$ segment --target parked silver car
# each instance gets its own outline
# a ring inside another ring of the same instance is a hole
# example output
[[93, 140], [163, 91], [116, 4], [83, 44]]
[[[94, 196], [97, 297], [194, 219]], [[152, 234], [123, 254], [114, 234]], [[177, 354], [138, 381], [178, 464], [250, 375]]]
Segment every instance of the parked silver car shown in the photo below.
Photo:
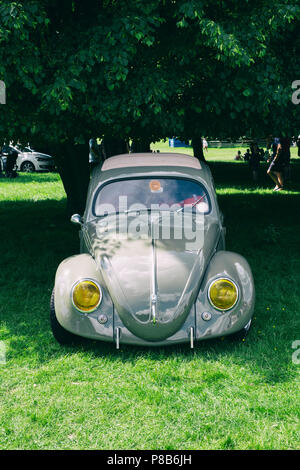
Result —
[[188, 155], [176, 154], [144, 154], [113, 156], [93, 170], [84, 215], [73, 214], [71, 221], [80, 225], [80, 254], [65, 259], [58, 267], [52, 296], [50, 317], [53, 334], [60, 343], [67, 344], [77, 335], [98, 340], [115, 342], [118, 349], [120, 343], [154, 346], [189, 342], [192, 348], [195, 341], [232, 334], [245, 335], [250, 327], [255, 301], [255, 290], [251, 270], [245, 258], [238, 254], [225, 250], [225, 231], [222, 214], [219, 209], [211, 173], [207, 165]]
[[55, 167], [54, 162], [54, 158], [49, 155], [42, 153], [36, 151], [29, 147], [24, 147], [20, 145], [10, 146], [3, 149], [1, 154], [3, 165], [4, 167], [7, 155], [7, 152], [9, 148], [17, 151], [18, 155], [16, 163], [17, 169], [18, 171], [31, 173], [37, 171], [53, 171]]

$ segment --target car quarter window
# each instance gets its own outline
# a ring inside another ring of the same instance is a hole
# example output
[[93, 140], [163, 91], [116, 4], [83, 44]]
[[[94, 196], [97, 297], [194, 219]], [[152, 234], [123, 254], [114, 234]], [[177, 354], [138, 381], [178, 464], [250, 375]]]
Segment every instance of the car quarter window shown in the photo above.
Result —
[[133, 209], [171, 210], [173, 211], [181, 209], [186, 210], [192, 210], [204, 214], [210, 213], [211, 203], [207, 191], [203, 185], [198, 182], [192, 180], [180, 178], [153, 178], [137, 178], [117, 180], [104, 184], [96, 193], [93, 203], [93, 216], [100, 216], [110, 212], [122, 212]]

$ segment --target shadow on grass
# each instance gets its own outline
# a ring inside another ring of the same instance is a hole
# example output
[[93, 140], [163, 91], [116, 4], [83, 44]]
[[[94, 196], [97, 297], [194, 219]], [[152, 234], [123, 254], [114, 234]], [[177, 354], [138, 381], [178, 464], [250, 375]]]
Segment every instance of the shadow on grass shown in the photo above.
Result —
[[[188, 344], [155, 349], [123, 346], [117, 352], [114, 345], [81, 339], [76, 347], [63, 348], [56, 344], [52, 336], [48, 317], [50, 297], [58, 264], [66, 257], [78, 253], [79, 247], [77, 230], [65, 218], [65, 201], [7, 202], [0, 203], [1, 223], [0, 230], [1, 250], [0, 290], [1, 294], [0, 315], [2, 326], [2, 338], [10, 343], [9, 359], [25, 358], [30, 362], [43, 365], [50, 360], [80, 351], [88, 353], [91, 359], [108, 358], [112, 361], [134, 362], [142, 355], [154, 361], [175, 357], [185, 361], [192, 361], [198, 356], [207, 361], [218, 361], [222, 359], [255, 370], [263, 380], [272, 384], [287, 380], [291, 377], [291, 342], [296, 339], [297, 317], [299, 299], [297, 294], [300, 281], [299, 248], [300, 222], [297, 216], [300, 200], [300, 195], [284, 194], [262, 194], [253, 192], [249, 194], [233, 193], [219, 195], [219, 203], [224, 214], [228, 232], [226, 248], [246, 256], [253, 270], [257, 293], [256, 311], [253, 328], [245, 343], [235, 343], [229, 338], [203, 341], [196, 344], [195, 352], [191, 351]], [[215, 163], [212, 168], [217, 186], [225, 183], [224, 167], [233, 177], [246, 178], [245, 172], [247, 168], [234, 164], [231, 170], [227, 163]], [[226, 187], [230, 189], [230, 182]]]

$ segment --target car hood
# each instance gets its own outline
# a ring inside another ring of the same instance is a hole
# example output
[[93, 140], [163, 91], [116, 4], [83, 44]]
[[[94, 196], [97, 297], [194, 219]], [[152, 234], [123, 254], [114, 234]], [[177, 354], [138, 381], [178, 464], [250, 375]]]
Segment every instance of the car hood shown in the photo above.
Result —
[[86, 224], [83, 229], [85, 240], [103, 277], [116, 309], [124, 324], [132, 333], [148, 341], [160, 341], [175, 333], [184, 322], [196, 298], [205, 269], [216, 246], [220, 234], [219, 223], [206, 218], [189, 214], [177, 217], [169, 213], [167, 218], [161, 215], [125, 216], [111, 216]]

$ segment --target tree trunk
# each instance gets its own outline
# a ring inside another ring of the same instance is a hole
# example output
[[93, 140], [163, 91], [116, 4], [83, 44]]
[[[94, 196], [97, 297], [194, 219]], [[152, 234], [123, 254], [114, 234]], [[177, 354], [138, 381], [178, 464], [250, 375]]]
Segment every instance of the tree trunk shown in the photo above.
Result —
[[150, 145], [151, 144], [150, 140], [149, 140], [145, 138], [140, 138], [138, 139], [133, 139], [133, 141], [131, 147], [131, 152], [134, 153], [138, 153], [151, 152]]
[[88, 161], [89, 149], [87, 145], [77, 145], [63, 144], [59, 146], [59, 153], [56, 159], [58, 170], [62, 180], [67, 197], [67, 215], [70, 216], [75, 213], [83, 214], [85, 208], [87, 192], [90, 178], [89, 159]]
[[193, 150], [194, 156], [195, 157], [200, 161], [206, 162], [204, 155], [203, 148], [202, 139], [198, 137], [197, 138], [193, 138], [192, 143]]
[[118, 138], [110, 137], [104, 137], [103, 141], [102, 142], [102, 151], [104, 155], [104, 159], [108, 158], [112, 156], [121, 154], [128, 153], [128, 149], [126, 141]]

